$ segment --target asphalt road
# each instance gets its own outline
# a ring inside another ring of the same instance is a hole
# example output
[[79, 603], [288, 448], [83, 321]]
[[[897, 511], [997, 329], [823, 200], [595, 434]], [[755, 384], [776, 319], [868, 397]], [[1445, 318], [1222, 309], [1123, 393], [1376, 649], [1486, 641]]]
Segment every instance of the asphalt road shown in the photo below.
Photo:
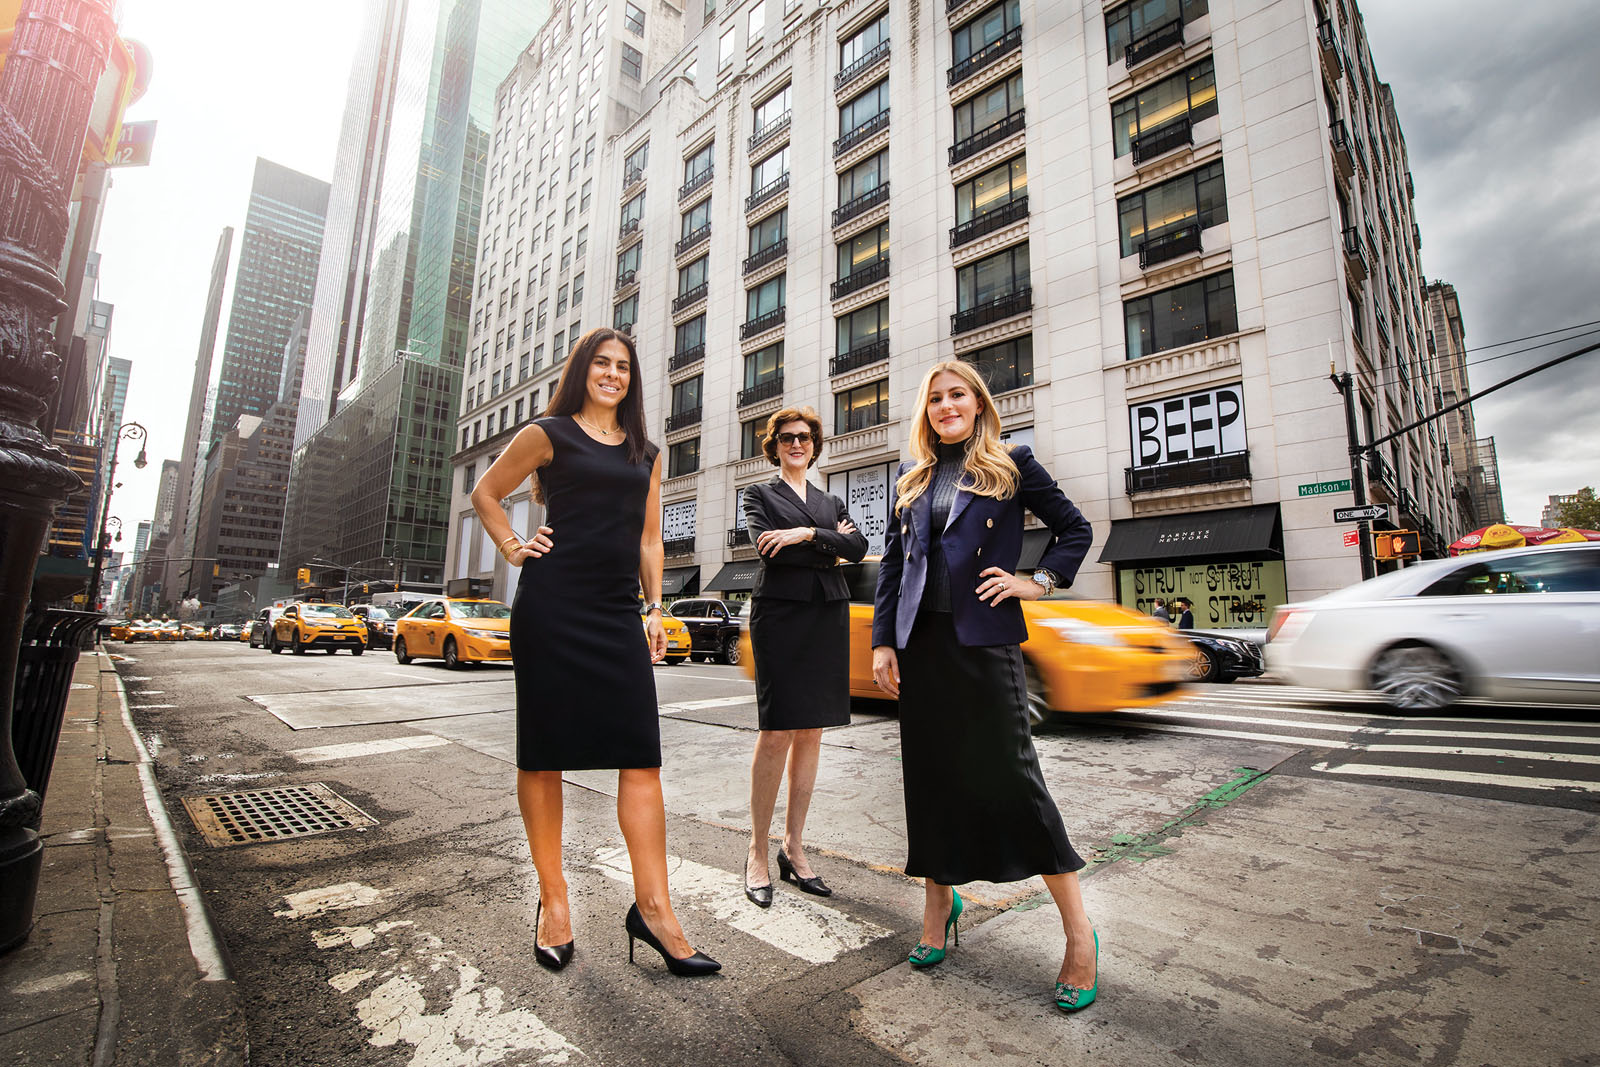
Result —
[[[1108, 1054], [1132, 1063], [1227, 1057], [1236, 1063], [1341, 1062], [1369, 1049], [1384, 1028], [1453, 1053], [1430, 1062], [1493, 1062], [1473, 1044], [1503, 1040], [1522, 1010], [1507, 1000], [1503, 1025], [1473, 983], [1498, 977], [1504, 968], [1470, 959], [1482, 940], [1433, 930], [1440, 922], [1367, 925], [1366, 942], [1343, 944], [1295, 919], [1331, 977], [1300, 1006], [1272, 968], [1295, 950], [1282, 936], [1243, 953], [1259, 879], [1219, 898], [1180, 938], [1150, 914], [1188, 910], [1217, 873], [1204, 862], [1258, 833], [1249, 856], [1285, 853], [1273, 866], [1303, 862], [1303, 845], [1278, 836], [1287, 825], [1323, 823], [1322, 850], [1343, 833], [1372, 848], [1384, 825], [1367, 826], [1355, 796], [1384, 819], [1440, 821], [1481, 810], [1497, 823], [1474, 842], [1414, 862], [1418, 887], [1443, 877], [1459, 898], [1490, 840], [1556, 836], [1576, 855], [1594, 847], [1600, 732], [1594, 711], [1475, 709], [1455, 718], [1393, 720], [1359, 699], [1259, 685], [1209, 686], [1162, 708], [1073, 720], [1037, 738], [1042, 766], [1080, 852], [1092, 857], [1084, 892], [1108, 947], [1104, 968], [1124, 984], [1122, 999], [1067, 1020], [1052, 1011], [1047, 996], [1062, 949], [1038, 882], [963, 887], [971, 904], [960, 952], [934, 975], [910, 974], [903, 957], [917, 939], [921, 887], [898, 872], [904, 856], [895, 722], [865, 704], [850, 726], [828, 731], [808, 840], [836, 896], [823, 902], [780, 888], [772, 911], [758, 912], [742, 898], [746, 774], [755, 723], [752, 686], [739, 669], [713, 665], [658, 666], [673, 893], [688, 936], [726, 965], [723, 975], [699, 982], [672, 978], [642, 945], [631, 967], [621, 920], [632, 896], [614, 815], [614, 772], [570, 773], [565, 843], [578, 949], [573, 967], [552, 977], [530, 959], [536, 887], [512, 793], [513, 689], [508, 667], [453, 672], [426, 661], [401, 668], [388, 654], [276, 656], [237, 643], [113, 646], [129, 703], [241, 984], [256, 1064], [725, 1063], [861, 1064], [1062, 1062]], [[1410, 964], [1434, 1017], [1456, 997], [1473, 1023], [1437, 1036], [1426, 1020], [1363, 1000], [1356, 987], [1373, 964], [1373, 937]], [[1175, 983], [1176, 964], [1199, 952], [1224, 954], [1230, 978]], [[1409, 860], [1391, 859], [1370, 891], [1380, 921]], [[1541, 1039], [1559, 1052], [1574, 1033], [1554, 1019], [1525, 1039], [1537, 1063]], [[221, 846], [205, 839], [192, 810], [206, 823], [269, 836]], [[197, 799], [272, 789], [300, 791], [242, 807]], [[1553, 982], [1593, 961], [1593, 937], [1574, 961], [1544, 957]], [[1441, 960], [1417, 930], [1454, 939], [1461, 961]], [[355, 826], [302, 836], [293, 831], [342, 814]], [[1121, 916], [1142, 893], [1168, 894], [1144, 916]], [[1195, 933], [1231, 921], [1245, 924], [1215, 945]], [[1578, 925], [1595, 917], [1586, 903], [1556, 917]], [[1210, 1016], [1230, 997], [1241, 999], [1220, 1030]], [[1591, 864], [1573, 893], [1599, 896]], [[334, 802], [332, 813], [306, 809], [307, 791]], [[1485, 901], [1507, 896], [1506, 886], [1483, 883]], [[1346, 983], [1337, 1012], [1320, 997]], [[1286, 876], [1281, 892], [1293, 897], [1305, 883]], [[1194, 1013], [1192, 1035], [1173, 1024]]]

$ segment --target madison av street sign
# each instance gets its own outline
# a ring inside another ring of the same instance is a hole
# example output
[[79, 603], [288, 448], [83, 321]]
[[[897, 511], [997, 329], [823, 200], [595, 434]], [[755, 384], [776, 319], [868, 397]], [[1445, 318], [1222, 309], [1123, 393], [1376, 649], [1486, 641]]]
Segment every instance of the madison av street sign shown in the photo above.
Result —
[[1385, 520], [1389, 517], [1388, 506], [1383, 504], [1373, 504], [1364, 506], [1340, 508], [1333, 509], [1333, 521], [1338, 522], [1378, 521]]

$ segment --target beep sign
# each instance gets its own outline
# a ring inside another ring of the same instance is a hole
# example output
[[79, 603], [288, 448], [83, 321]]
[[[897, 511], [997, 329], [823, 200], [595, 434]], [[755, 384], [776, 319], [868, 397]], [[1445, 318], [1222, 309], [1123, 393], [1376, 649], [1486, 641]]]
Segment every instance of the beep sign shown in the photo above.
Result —
[[1246, 449], [1246, 434], [1241, 385], [1229, 385], [1181, 396], [1158, 399], [1129, 406], [1130, 428], [1134, 465], [1140, 467], [1241, 452]]

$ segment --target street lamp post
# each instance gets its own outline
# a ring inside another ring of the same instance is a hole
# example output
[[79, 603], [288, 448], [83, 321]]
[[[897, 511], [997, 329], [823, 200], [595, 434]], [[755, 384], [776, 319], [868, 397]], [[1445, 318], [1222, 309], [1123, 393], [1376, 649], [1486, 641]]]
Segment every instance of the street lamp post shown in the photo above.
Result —
[[111, 495], [116, 486], [115, 479], [118, 448], [122, 439], [139, 440], [141, 444], [140, 450], [134, 462], [136, 469], [143, 469], [147, 464], [147, 455], [143, 444], [147, 439], [147, 429], [137, 422], [130, 422], [119, 426], [112, 440], [112, 451], [103, 495], [101, 517], [98, 528], [97, 543], [87, 598], [87, 602], [91, 610], [97, 608], [101, 576], [106, 548], [106, 531]]

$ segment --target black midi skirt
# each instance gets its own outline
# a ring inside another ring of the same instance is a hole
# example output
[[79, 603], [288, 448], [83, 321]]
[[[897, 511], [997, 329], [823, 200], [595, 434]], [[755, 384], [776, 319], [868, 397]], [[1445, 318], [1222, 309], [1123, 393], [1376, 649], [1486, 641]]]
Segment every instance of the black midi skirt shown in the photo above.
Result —
[[1018, 645], [971, 647], [959, 644], [950, 613], [920, 612], [905, 649], [898, 653], [901, 681], [899, 714], [908, 841], [906, 873], [951, 886], [973, 881], [1004, 882], [1080, 870], [1086, 865], [1069, 842], [1059, 811], [1045, 786], [1028, 724], [1023, 656]]
[[809, 602], [757, 596], [751, 608], [751, 638], [757, 687], [759, 726], [761, 730], [797, 730], [849, 725], [850, 703], [848, 684], [848, 600], [825, 601], [818, 583]]

